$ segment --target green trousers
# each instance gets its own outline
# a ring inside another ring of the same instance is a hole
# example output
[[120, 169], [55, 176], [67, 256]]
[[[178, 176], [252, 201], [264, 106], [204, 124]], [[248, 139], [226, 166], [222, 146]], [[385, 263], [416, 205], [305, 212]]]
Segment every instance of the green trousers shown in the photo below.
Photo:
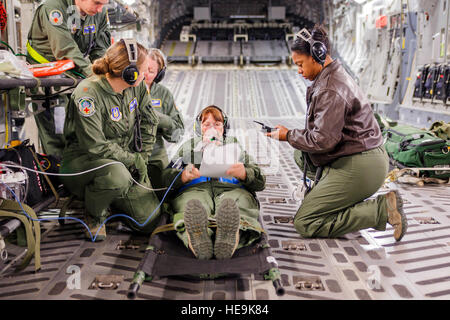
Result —
[[[130, 173], [123, 165], [115, 164], [85, 174], [73, 177], [62, 177], [61, 179], [65, 187], [80, 200], [84, 200], [86, 212], [97, 225], [101, 223], [108, 217], [108, 207], [115, 214], [125, 214], [134, 219], [137, 223], [127, 218], [122, 217], [124, 221], [133, 229], [144, 233], [148, 233], [152, 232], [159, 220], [160, 212], [158, 207], [159, 201], [153, 191], [149, 191], [133, 184]], [[61, 173], [73, 173], [85, 171], [114, 161], [103, 159], [89, 162], [87, 156], [82, 156], [69, 162], [63, 161], [61, 165]], [[146, 222], [145, 226], [137, 225]], [[150, 184], [148, 187], [153, 188]]]
[[[162, 173], [164, 169], [168, 166], [169, 162], [166, 149], [159, 146], [156, 143], [153, 152], [149, 159], [148, 166], [148, 175], [152, 184], [155, 189], [159, 189], [167, 186], [165, 186], [162, 180]], [[156, 194], [160, 200], [161, 200], [165, 193], [165, 191], [155, 191]]]
[[[373, 195], [383, 184], [387, 175], [389, 167], [388, 156], [383, 146], [371, 150], [339, 158], [323, 169], [322, 178], [305, 197], [294, 218], [294, 226], [301, 236], [305, 238], [312, 238], [316, 237], [331, 238], [339, 237], [346, 234], [368, 228], [372, 228], [382, 231], [386, 229], [387, 217], [386, 199], [383, 195], [371, 200], [363, 201]], [[294, 157], [297, 163], [301, 156], [297, 150]], [[303, 169], [302, 163], [298, 163]]]
[[[215, 220], [215, 211], [220, 205], [223, 200], [227, 198], [231, 199], [235, 201], [240, 211], [240, 239], [237, 249], [247, 246], [259, 239], [261, 226], [258, 221], [259, 211], [259, 205], [253, 194], [242, 188], [229, 188], [225, 189], [218, 187], [212, 187], [208, 181], [188, 188], [174, 198], [171, 202], [171, 206], [174, 213], [173, 220], [177, 232], [177, 236], [183, 241], [186, 247], [188, 247], [188, 241], [187, 234], [184, 228], [184, 213], [188, 201], [194, 199], [198, 199], [203, 205], [207, 213], [210, 220]], [[213, 228], [208, 228], [209, 235], [213, 238], [214, 234]]]
[[59, 105], [39, 113], [34, 116], [38, 131], [39, 137], [44, 153], [58, 157], [62, 157], [63, 150], [65, 146], [65, 141], [63, 131], [66, 110], [68, 102], [68, 95], [57, 95]]

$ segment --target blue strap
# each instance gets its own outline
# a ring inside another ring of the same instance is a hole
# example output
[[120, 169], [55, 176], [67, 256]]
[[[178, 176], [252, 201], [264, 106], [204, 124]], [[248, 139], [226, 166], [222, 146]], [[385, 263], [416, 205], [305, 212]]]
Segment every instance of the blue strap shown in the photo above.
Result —
[[220, 177], [219, 180], [219, 182], [228, 183], [235, 184], [239, 184], [240, 182], [239, 180], [233, 177], [234, 178], [230, 179], [224, 177]]
[[[180, 192], [189, 187], [193, 185], [205, 182], [207, 182], [213, 180], [209, 177], [201, 176], [201, 177], [194, 179], [190, 182], [189, 183], [184, 185], [178, 189], [178, 192]], [[234, 178], [230, 179], [225, 177], [221, 177], [217, 179], [220, 182], [225, 183], [236, 184], [240, 184], [240, 182], [238, 179]]]

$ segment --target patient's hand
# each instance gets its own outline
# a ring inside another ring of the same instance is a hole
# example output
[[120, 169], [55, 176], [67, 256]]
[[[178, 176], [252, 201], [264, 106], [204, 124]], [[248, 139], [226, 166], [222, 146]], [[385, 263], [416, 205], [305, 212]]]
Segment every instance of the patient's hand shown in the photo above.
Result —
[[181, 176], [181, 180], [184, 184], [188, 183], [194, 179], [198, 178], [202, 175], [200, 175], [200, 171], [195, 167], [192, 165], [188, 165], [182, 173]]
[[227, 175], [232, 176], [240, 180], [244, 181], [246, 178], [246, 173], [245, 168], [243, 163], [236, 163], [229, 168], [226, 173]]

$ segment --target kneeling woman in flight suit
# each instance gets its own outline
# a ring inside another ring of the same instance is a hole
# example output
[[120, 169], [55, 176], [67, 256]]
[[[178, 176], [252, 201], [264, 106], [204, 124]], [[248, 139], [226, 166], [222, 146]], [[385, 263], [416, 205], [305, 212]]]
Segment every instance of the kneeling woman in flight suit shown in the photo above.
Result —
[[[402, 200], [398, 192], [393, 191], [370, 200], [364, 201], [375, 193], [383, 184], [389, 168], [388, 156], [383, 146], [383, 139], [381, 132], [365, 94], [337, 60], [333, 60], [329, 53], [330, 46], [326, 31], [322, 26], [316, 26], [312, 32], [301, 30], [291, 49], [293, 61], [298, 67], [299, 74], [314, 83], [307, 89], [306, 98], [308, 107], [305, 128], [289, 130], [282, 126], [277, 126], [278, 130], [267, 134], [271, 137], [288, 143], [301, 152], [301, 156], [296, 152], [298, 162], [304, 172], [314, 179], [313, 172], [317, 174], [318, 181], [304, 199], [294, 219], [294, 226], [301, 236], [306, 238], [317, 237], [339, 237], [348, 233], [370, 228], [385, 230], [387, 223], [393, 226], [395, 240], [399, 242], [407, 230], [407, 220], [402, 208]], [[304, 156], [304, 161], [299, 160]]]
[[[132, 40], [125, 39], [117, 42], [108, 49], [104, 57], [95, 61], [93, 65], [93, 76], [81, 82], [71, 96], [64, 131], [66, 142], [61, 169], [61, 173], [76, 173], [107, 165], [102, 168], [77, 176], [62, 178], [63, 182], [67, 189], [80, 199], [84, 200], [88, 225], [93, 236], [98, 232], [96, 242], [106, 239], [106, 229], [102, 224], [106, 219], [108, 207], [117, 204], [118, 209], [133, 208], [139, 199], [129, 194], [133, 183], [131, 178], [133, 173], [140, 184], [151, 187], [147, 171], [147, 160], [155, 140], [158, 118], [152, 109], [149, 95], [143, 79], [149, 63], [148, 53], [146, 49]], [[142, 224], [159, 202], [152, 191], [139, 194], [153, 206], [145, 208], [145, 214], [138, 216], [133, 212], [125, 212]], [[141, 136], [138, 119], [142, 117], [144, 129]], [[106, 165], [114, 161], [123, 164]], [[156, 211], [155, 218], [160, 213]]]
[[[203, 110], [196, 119], [196, 129], [197, 136], [187, 141], [178, 151], [178, 157], [182, 157], [184, 163], [194, 163], [185, 168], [180, 179], [174, 183], [179, 192], [171, 201], [174, 225], [178, 236], [192, 251], [198, 259], [211, 259], [213, 255], [218, 259], [224, 259], [231, 258], [236, 249], [250, 244], [260, 237], [261, 227], [257, 220], [259, 215], [259, 204], [255, 198], [255, 192], [263, 190], [265, 186], [265, 177], [258, 166], [252, 162], [245, 151], [241, 151], [239, 162], [231, 166], [226, 173], [227, 177], [215, 178], [201, 177], [198, 169], [202, 160], [204, 148], [210, 147], [213, 142], [219, 145], [233, 143], [239, 143], [235, 137], [226, 137], [226, 130], [229, 124], [227, 118], [217, 106], [209, 106]], [[165, 173], [165, 178], [168, 184], [179, 171], [175, 169], [167, 169]], [[212, 240], [214, 232], [209, 226], [208, 219], [215, 220], [217, 227], [214, 244]]]

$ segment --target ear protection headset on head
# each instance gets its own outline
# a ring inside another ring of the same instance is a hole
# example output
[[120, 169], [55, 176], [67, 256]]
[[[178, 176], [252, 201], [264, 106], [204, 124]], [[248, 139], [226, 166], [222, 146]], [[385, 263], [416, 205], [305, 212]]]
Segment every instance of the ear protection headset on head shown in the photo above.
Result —
[[[202, 135], [201, 128], [202, 116], [201, 118], [204, 108], [197, 116], [195, 119], [194, 126], [194, 131], [197, 136], [201, 136]], [[225, 138], [227, 130], [230, 128], [228, 117], [219, 107], [213, 105], [208, 107], [213, 107], [220, 111], [224, 120], [224, 130], [223, 135]]]
[[163, 52], [160, 50], [156, 48], [152, 48], [151, 51], [152, 52], [154, 51], [159, 53], [163, 59], [163, 64], [164, 64], [161, 69], [156, 76], [153, 81], [153, 82], [158, 83], [162, 81], [165, 75], [166, 70], [167, 66], [167, 59]]
[[139, 71], [136, 64], [138, 57], [138, 49], [137, 42], [133, 39], [121, 39], [125, 45], [128, 55], [129, 65], [123, 69], [122, 74], [122, 78], [126, 83], [130, 85], [134, 85], [139, 75]]
[[314, 60], [323, 66], [325, 62], [327, 53], [327, 48], [324, 43], [320, 41], [314, 40], [312, 36], [309, 31], [305, 28], [304, 28], [295, 35], [299, 37], [310, 44], [310, 53]]

